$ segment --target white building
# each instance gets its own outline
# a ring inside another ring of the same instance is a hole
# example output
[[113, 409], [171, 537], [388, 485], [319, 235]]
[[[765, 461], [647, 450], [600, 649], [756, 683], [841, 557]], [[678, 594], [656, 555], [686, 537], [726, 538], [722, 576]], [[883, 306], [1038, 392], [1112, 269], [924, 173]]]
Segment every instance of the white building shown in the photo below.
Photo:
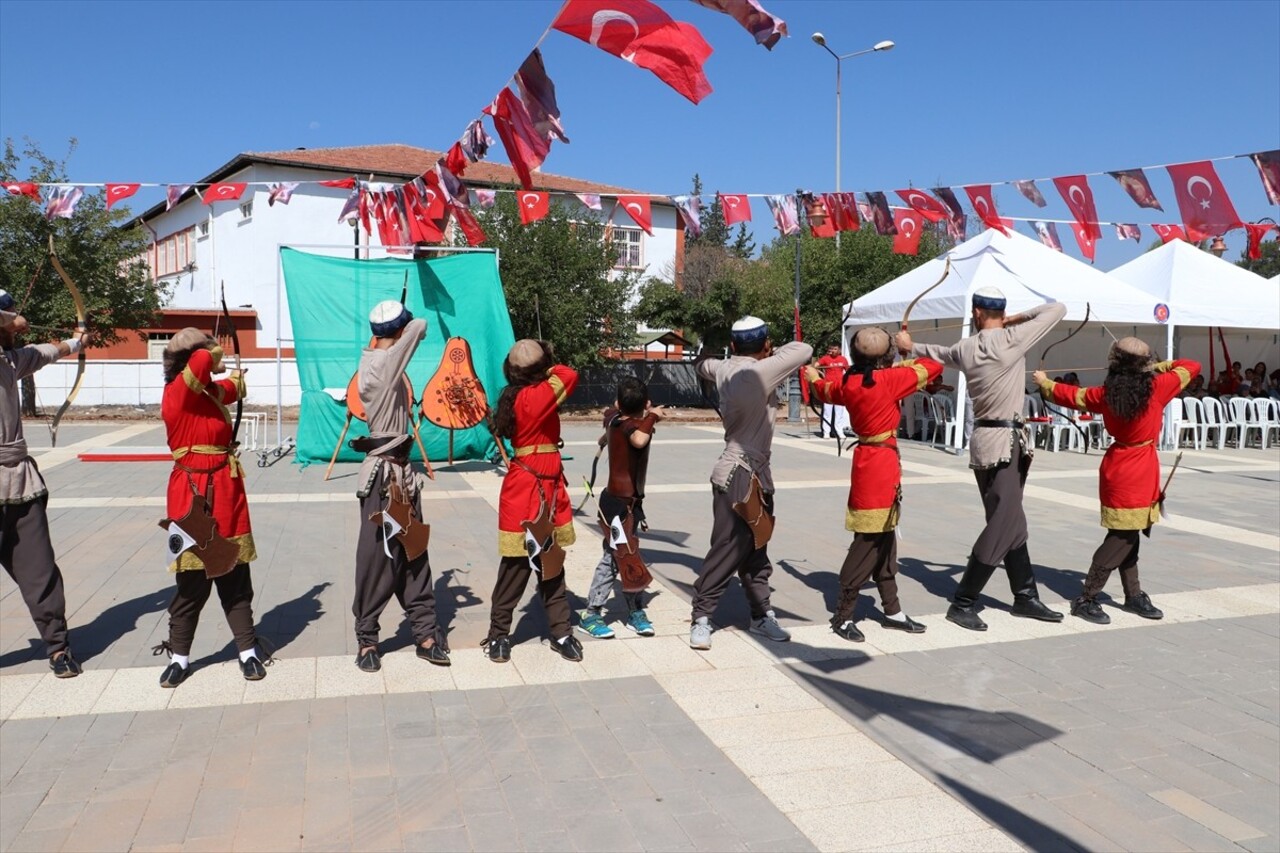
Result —
[[[148, 259], [155, 281], [170, 294], [163, 327], [146, 331], [144, 338], [92, 352], [77, 406], [158, 404], [163, 388], [158, 356], [173, 333], [187, 325], [212, 328], [222, 284], [237, 328], [245, 364], [255, 367], [248, 403], [296, 405], [300, 396], [293, 356], [287, 298], [279, 272], [278, 248], [288, 246], [319, 254], [375, 258], [384, 256], [376, 229], [372, 235], [338, 217], [349, 194], [348, 189], [324, 187], [315, 182], [353, 177], [376, 182], [401, 183], [423, 175], [441, 158], [442, 153], [398, 144], [242, 154], [200, 179], [198, 187], [219, 182], [249, 183], [240, 199], [207, 205], [189, 189], [170, 210], [163, 201], [135, 218], [153, 237]], [[619, 268], [657, 277], [681, 266], [684, 239], [674, 207], [655, 198], [652, 204], [652, 236], [644, 233], [620, 210], [612, 215], [612, 236], [619, 250]], [[553, 202], [585, 209], [574, 193], [604, 195], [602, 216], [609, 218], [615, 202], [609, 196], [646, 193], [574, 178], [536, 172], [534, 188], [554, 193]], [[469, 164], [463, 181], [473, 189], [518, 187], [518, 177], [509, 166], [483, 162]], [[41, 370], [42, 396], [57, 395], [59, 385], [68, 388], [76, 370], [73, 360]], [[301, 182], [287, 204], [267, 204], [271, 183]]]

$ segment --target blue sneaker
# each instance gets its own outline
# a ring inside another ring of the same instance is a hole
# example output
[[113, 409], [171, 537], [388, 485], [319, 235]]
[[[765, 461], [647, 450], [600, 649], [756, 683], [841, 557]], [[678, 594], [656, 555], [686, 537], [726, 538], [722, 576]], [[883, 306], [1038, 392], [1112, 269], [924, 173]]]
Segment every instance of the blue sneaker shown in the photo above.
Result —
[[601, 615], [588, 610], [581, 612], [577, 630], [595, 639], [607, 639], [615, 637], [615, 632], [605, 624]]
[[626, 627], [638, 635], [647, 637], [655, 635], [655, 631], [644, 610], [641, 609], [631, 612], [626, 623]]

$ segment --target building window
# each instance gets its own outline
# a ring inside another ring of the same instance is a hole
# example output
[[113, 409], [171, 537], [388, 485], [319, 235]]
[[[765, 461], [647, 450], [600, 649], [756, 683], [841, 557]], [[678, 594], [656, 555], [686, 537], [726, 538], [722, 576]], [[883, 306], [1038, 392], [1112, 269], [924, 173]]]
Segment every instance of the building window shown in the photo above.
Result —
[[173, 335], [169, 333], [149, 333], [147, 344], [147, 358], [150, 360], [162, 360], [165, 349], [168, 344], [172, 339]]
[[239, 209], [243, 219], [247, 219], [251, 218], [253, 211], [253, 202], [251, 200], [240, 204]]
[[207, 238], [209, 234], [209, 223], [206, 221], [200, 223], [195, 227], [199, 238]]
[[614, 227], [613, 232], [613, 244], [617, 254], [615, 269], [634, 269], [642, 267], [642, 238], [643, 232], [637, 228], [624, 228]]

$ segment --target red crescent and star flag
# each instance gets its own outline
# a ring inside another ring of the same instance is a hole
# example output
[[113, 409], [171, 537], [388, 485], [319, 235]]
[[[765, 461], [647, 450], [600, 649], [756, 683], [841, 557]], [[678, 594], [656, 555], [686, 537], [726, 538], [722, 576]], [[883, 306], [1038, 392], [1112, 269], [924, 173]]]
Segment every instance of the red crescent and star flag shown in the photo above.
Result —
[[522, 191], [517, 193], [521, 220], [523, 224], [528, 225], [545, 217], [549, 212], [550, 196], [548, 192]]
[[1168, 165], [1167, 170], [1173, 183], [1176, 197], [1184, 226], [1191, 241], [1197, 242], [1208, 237], [1217, 236], [1243, 225], [1212, 163], [1207, 161]]
[[1152, 224], [1152, 228], [1164, 244], [1176, 239], [1188, 241], [1181, 227], [1175, 224]]
[[651, 206], [650, 199], [646, 196], [625, 196], [619, 195], [617, 199], [618, 206], [638, 225], [650, 236], [653, 236]]
[[721, 204], [723, 218], [726, 225], [731, 225], [751, 221], [751, 215], [749, 199], [748, 195], [718, 193]]
[[584, 41], [637, 66], [648, 69], [675, 90], [697, 105], [712, 89], [701, 67], [713, 51], [693, 25], [674, 20], [662, 9], [646, 0], [569, 0], [552, 24], [553, 28]]
[[1271, 223], [1245, 223], [1248, 240], [1247, 257], [1252, 260], [1261, 260], [1261, 242], [1263, 238], [1271, 229], [1280, 227]]
[[106, 208], [110, 210], [113, 204], [133, 196], [140, 189], [140, 184], [136, 183], [107, 183], [105, 187]]
[[1084, 175], [1053, 177], [1053, 183], [1059, 191], [1076, 221], [1076, 234], [1080, 233], [1082, 229], [1090, 237], [1090, 248], [1088, 256], [1092, 261], [1092, 244], [1102, 237], [1092, 192]]
[[991, 185], [966, 185], [964, 189], [978, 217], [987, 227], [996, 229], [1001, 233], [1008, 237], [1008, 232], [995, 207]]
[[930, 222], [938, 222], [948, 217], [949, 213], [946, 207], [920, 190], [916, 189], [906, 189], [895, 191], [908, 205]]
[[897, 208], [894, 212], [894, 221], [896, 232], [893, 242], [893, 252], [899, 254], [917, 255], [923, 228], [923, 214], [916, 211]]
[[10, 195], [19, 195], [24, 196], [36, 202], [42, 201], [39, 185], [33, 182], [9, 182], [2, 185]]
[[206, 206], [220, 201], [239, 200], [247, 188], [247, 183], [233, 182], [212, 183], [205, 190], [202, 201]]

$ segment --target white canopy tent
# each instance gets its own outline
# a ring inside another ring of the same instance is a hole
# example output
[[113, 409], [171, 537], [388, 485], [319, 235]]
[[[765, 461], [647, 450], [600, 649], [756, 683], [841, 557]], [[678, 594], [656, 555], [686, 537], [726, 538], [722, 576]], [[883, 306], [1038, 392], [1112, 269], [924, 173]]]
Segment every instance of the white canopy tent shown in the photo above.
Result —
[[[1255, 332], [1233, 335], [1232, 348], [1240, 355], [1240, 343], [1252, 343], [1247, 359], [1276, 350], [1277, 337], [1268, 330], [1280, 330], [1280, 282], [1266, 279], [1181, 240], [1171, 241], [1113, 270], [1109, 275], [1118, 280], [1150, 294], [1169, 307], [1169, 321], [1166, 328], [1168, 354], [1187, 358], [1178, 330], [1190, 327], [1215, 327]], [[1207, 335], [1203, 341], [1212, 352], [1213, 342]], [[1170, 443], [1167, 433], [1164, 444]]]
[[[847, 356], [851, 329], [868, 324], [899, 323], [911, 301], [935, 284], [943, 275], [948, 258], [951, 262], [951, 272], [936, 288], [924, 295], [912, 310], [910, 321], [923, 333], [925, 321], [956, 320], [960, 331], [947, 334], [946, 341], [969, 336], [970, 301], [974, 290], [991, 285], [1005, 294], [1010, 314], [1046, 303], [1062, 302], [1068, 307], [1066, 322], [1083, 320], [1088, 305], [1091, 320], [1123, 326], [1152, 325], [1157, 298], [1118, 282], [1094, 268], [1013, 231], [1007, 237], [992, 228], [844, 306], [845, 325], [842, 345]], [[956, 412], [965, 412], [965, 379], [962, 373], [956, 379]], [[963, 430], [956, 430], [955, 447], [963, 446]], [[1052, 333], [1041, 349], [1062, 335]]]

